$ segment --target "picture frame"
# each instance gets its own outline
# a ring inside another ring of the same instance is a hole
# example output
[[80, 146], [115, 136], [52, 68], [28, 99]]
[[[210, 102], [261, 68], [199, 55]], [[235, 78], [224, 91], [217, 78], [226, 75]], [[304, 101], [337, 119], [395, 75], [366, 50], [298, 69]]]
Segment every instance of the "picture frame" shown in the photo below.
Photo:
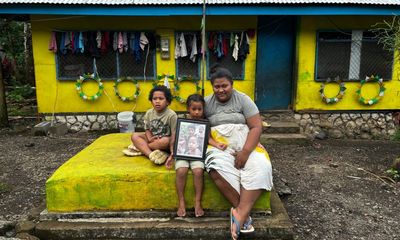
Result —
[[173, 152], [174, 150], [173, 156], [175, 159], [179, 159], [191, 161], [197, 160], [204, 161], [208, 144], [210, 125], [207, 120], [198, 120], [190, 119], [178, 118], [177, 122], [175, 138], [174, 147]]

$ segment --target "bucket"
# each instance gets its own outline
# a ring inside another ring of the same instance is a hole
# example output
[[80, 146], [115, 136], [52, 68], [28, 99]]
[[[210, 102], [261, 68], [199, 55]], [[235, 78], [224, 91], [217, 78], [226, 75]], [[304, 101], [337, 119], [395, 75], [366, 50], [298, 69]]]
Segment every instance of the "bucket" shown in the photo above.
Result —
[[135, 132], [135, 130], [136, 120], [133, 112], [129, 111], [126, 111], [118, 113], [117, 117], [118, 123], [119, 128], [121, 133], [134, 132]]

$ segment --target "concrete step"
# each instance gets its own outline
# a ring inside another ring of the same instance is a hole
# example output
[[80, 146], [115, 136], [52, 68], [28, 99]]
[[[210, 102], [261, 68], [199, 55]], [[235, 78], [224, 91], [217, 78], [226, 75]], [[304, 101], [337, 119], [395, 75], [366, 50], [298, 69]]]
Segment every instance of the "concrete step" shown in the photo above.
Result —
[[285, 144], [293, 144], [306, 145], [311, 143], [311, 140], [309, 139], [305, 136], [301, 134], [297, 133], [290, 133], [286, 134], [282, 133], [265, 133], [261, 135], [260, 142], [264, 145], [280, 143]]
[[269, 122], [288, 121], [295, 121], [294, 114], [295, 113], [291, 110], [268, 110], [270, 111], [265, 111], [261, 113], [263, 120], [265, 120]]
[[300, 133], [300, 128], [298, 123], [294, 122], [267, 122], [272, 126], [268, 127], [264, 127], [263, 129], [263, 133]]
[[[182, 218], [174, 217], [175, 212], [157, 212], [153, 211], [141, 212], [107, 212], [55, 213], [49, 213], [45, 211], [41, 215], [40, 220], [35, 229], [35, 235], [41, 239], [46, 240], [50, 240], [54, 239], [61, 240], [66, 239], [70, 240], [77, 239], [230, 239], [229, 228], [229, 212], [206, 212], [205, 216], [200, 218], [188, 217]], [[271, 202], [272, 214], [266, 215], [266, 211], [253, 212], [252, 215], [254, 222], [255, 232], [247, 235], [242, 234], [240, 239], [293, 239], [293, 226], [282, 203], [276, 193], [272, 191], [271, 196]]]

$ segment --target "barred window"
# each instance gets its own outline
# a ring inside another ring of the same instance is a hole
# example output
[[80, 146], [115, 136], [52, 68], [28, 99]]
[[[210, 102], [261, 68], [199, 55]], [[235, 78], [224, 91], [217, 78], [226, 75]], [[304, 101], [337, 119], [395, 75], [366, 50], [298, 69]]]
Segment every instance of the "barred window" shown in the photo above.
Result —
[[[86, 73], [94, 73], [96, 69], [99, 75], [103, 79], [114, 79], [123, 76], [129, 76], [138, 79], [143, 79], [145, 73], [147, 78], [155, 78], [156, 74], [156, 64], [155, 59], [156, 52], [154, 43], [150, 41], [150, 44], [146, 45], [144, 49], [139, 51], [139, 54], [134, 55], [131, 49], [124, 51], [121, 53], [112, 49], [112, 41], [105, 52], [98, 49], [95, 52], [86, 50], [86, 45], [84, 53], [74, 53], [68, 48], [65, 53], [58, 51], [56, 56], [57, 64], [57, 79], [62, 80], [75, 80], [80, 76]], [[153, 35], [153, 32], [146, 32], [146, 36], [150, 39]], [[93, 32], [84, 32], [88, 34], [93, 34]], [[58, 42], [61, 36], [57, 36], [57, 40]]]
[[[187, 54], [187, 56], [183, 57], [176, 58], [176, 73], [178, 78], [186, 77], [190, 77], [193, 79], [200, 79], [200, 75], [201, 53], [201, 32], [176, 32], [175, 37], [175, 42], [179, 44], [174, 47], [180, 48], [181, 42], [181, 34], [185, 35], [184, 36]], [[191, 58], [192, 50], [196, 54]], [[196, 49], [193, 49], [194, 45], [194, 41], [196, 41], [195, 44]]]
[[[218, 64], [230, 70], [234, 79], [238, 79], [239, 80], [244, 79], [245, 59], [248, 53], [243, 47], [245, 47], [246, 36], [245, 32], [209, 32], [208, 35], [208, 52], [207, 57], [208, 61], [208, 69], [210, 69], [213, 65]], [[228, 44], [227, 49], [227, 54], [221, 56], [218, 49], [214, 47], [210, 49], [210, 40], [212, 45], [218, 44], [218, 40], [213, 40], [213, 35], [211, 34], [215, 34], [226, 44]], [[233, 37], [238, 36], [239, 54], [237, 60], [233, 57], [233, 53], [234, 45], [231, 45], [231, 39], [233, 35]], [[207, 77], [210, 78], [210, 76]]]
[[323, 81], [329, 78], [333, 78], [338, 77], [343, 80], [354, 81], [358, 81], [372, 75], [378, 75], [385, 80], [392, 79], [393, 55], [391, 51], [384, 50], [382, 46], [378, 44], [378, 41], [369, 31], [353, 30], [351, 31], [321, 31], [317, 33], [316, 69], [316, 81]]

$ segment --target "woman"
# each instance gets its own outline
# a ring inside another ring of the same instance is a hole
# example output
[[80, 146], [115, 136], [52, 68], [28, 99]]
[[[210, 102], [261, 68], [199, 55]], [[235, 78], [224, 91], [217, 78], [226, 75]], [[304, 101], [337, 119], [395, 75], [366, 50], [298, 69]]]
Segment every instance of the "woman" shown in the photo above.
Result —
[[233, 89], [233, 80], [231, 72], [224, 68], [219, 67], [211, 72], [211, 81], [214, 93], [206, 98], [205, 113], [211, 124], [211, 134], [213, 138], [220, 142], [227, 143], [228, 147], [225, 151], [212, 147], [208, 148], [205, 162], [207, 171], [220, 191], [232, 205], [231, 212], [231, 233], [232, 239], [237, 239], [240, 233], [254, 231], [249, 214], [254, 204], [264, 190], [271, 190], [272, 186], [272, 169], [268, 155], [265, 150], [258, 146], [259, 141], [262, 130], [262, 123], [258, 108], [252, 100], [246, 95]]

